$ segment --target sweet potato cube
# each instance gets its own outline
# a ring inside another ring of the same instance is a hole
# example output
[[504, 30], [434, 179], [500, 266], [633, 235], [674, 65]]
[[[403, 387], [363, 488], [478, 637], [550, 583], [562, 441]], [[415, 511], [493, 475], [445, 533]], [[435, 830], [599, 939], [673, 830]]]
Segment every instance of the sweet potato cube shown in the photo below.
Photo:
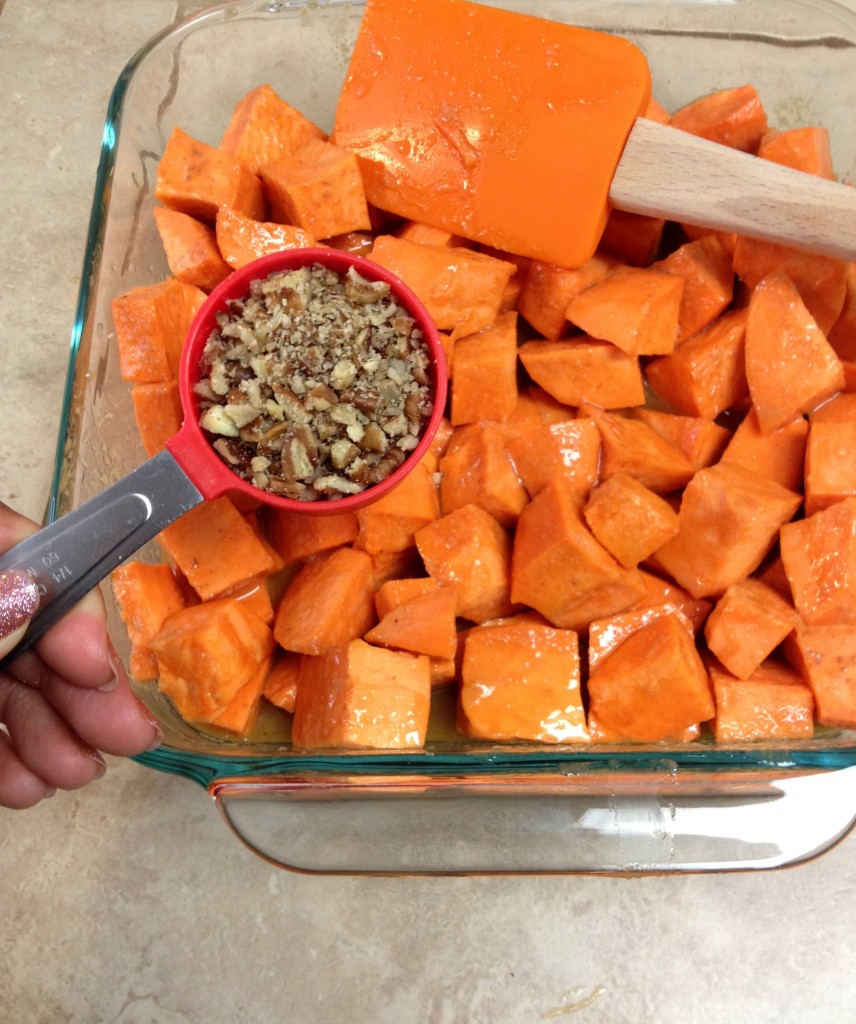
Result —
[[183, 421], [183, 417], [177, 379], [154, 383], [144, 383], [132, 384], [131, 395], [136, 423], [144, 449], [149, 457], [152, 457], [164, 448], [167, 441], [177, 433]]
[[308, 749], [331, 748], [417, 749], [424, 745], [427, 728], [431, 689], [430, 662], [428, 657], [374, 647], [358, 639], [317, 656], [304, 656], [301, 661], [292, 734], [295, 747]]
[[460, 701], [462, 726], [468, 735], [482, 739], [505, 740], [521, 739], [544, 743], [589, 742], [581, 695], [578, 638], [574, 631], [517, 621], [513, 617], [501, 623], [478, 626], [468, 633], [464, 647]]
[[275, 616], [273, 604], [267, 584], [267, 579], [263, 577], [224, 593], [221, 597], [230, 597], [240, 602], [245, 610], [249, 610], [263, 621], [267, 626], [272, 626]]
[[554, 341], [528, 341], [519, 347], [519, 357], [530, 377], [549, 394], [565, 405], [577, 407], [588, 401], [606, 409], [629, 407], [643, 403], [645, 399], [644, 385], [638, 358], [627, 354], [612, 344], [591, 339], [585, 338]]
[[553, 480], [524, 508], [519, 520], [513, 547], [511, 597], [513, 602], [527, 605], [541, 613], [552, 624], [562, 628], [581, 629], [594, 619], [623, 609], [640, 599], [645, 590], [638, 577], [624, 569], [590, 532], [582, 519], [578, 499], [561, 480]]
[[562, 478], [573, 491], [585, 498], [598, 479], [601, 443], [600, 434], [593, 419], [586, 417], [578, 419], [566, 419], [534, 428], [508, 440], [505, 444], [519, 476], [530, 496], [534, 496], [554, 478]]
[[734, 281], [731, 254], [716, 233], [710, 233], [679, 247], [664, 259], [654, 264], [653, 269], [673, 274], [685, 282], [679, 312], [677, 338], [678, 345], [714, 321], [729, 305], [733, 297]]
[[654, 492], [660, 494], [676, 490], [684, 486], [693, 476], [693, 468], [688, 459], [642, 420], [586, 405], [584, 409], [595, 421], [601, 436], [601, 479], [605, 480], [619, 472], [632, 477]]
[[295, 225], [261, 221], [246, 216], [230, 207], [222, 206], [216, 216], [216, 241], [224, 259], [231, 269], [237, 269], [268, 254], [288, 249], [312, 247], [317, 244], [315, 236], [301, 227]]
[[597, 540], [626, 568], [633, 568], [678, 532], [678, 516], [669, 504], [634, 478], [617, 472], [593, 490], [583, 510], [585, 520]]
[[475, 504], [485, 509], [504, 527], [512, 528], [529, 498], [498, 430], [489, 424], [477, 424], [466, 440], [440, 461], [440, 502], [444, 514], [468, 504]]
[[708, 674], [685, 624], [674, 615], [657, 618], [630, 636], [597, 666], [589, 677], [588, 686], [591, 713], [606, 727], [640, 742], [655, 742], [666, 738], [694, 724], [709, 720], [715, 712]]
[[773, 740], [811, 738], [814, 730], [814, 701], [812, 690], [803, 681], [799, 674], [788, 667], [771, 661], [766, 661], [754, 670], [748, 678], [739, 678], [714, 663], [709, 666], [717, 713], [713, 723], [715, 739], [720, 743], [737, 743]]
[[673, 606], [691, 622], [694, 633], [703, 625], [712, 607], [712, 602], [705, 599], [694, 598], [687, 591], [670, 581], [645, 570], [638, 571], [644, 587], [644, 593], [641, 599], [628, 610], [637, 610], [653, 605], [665, 603]]
[[375, 586], [371, 557], [363, 551], [348, 547], [341, 547], [307, 562], [292, 579], [280, 603], [274, 626], [274, 638], [285, 650], [314, 655], [344, 644], [364, 635], [376, 621], [374, 601]]
[[494, 323], [475, 333], [459, 337], [455, 344], [452, 357], [451, 423], [457, 425], [483, 420], [501, 420], [513, 413], [517, 400], [517, 313], [509, 312], [500, 315]]
[[785, 648], [789, 660], [812, 689], [816, 706], [816, 718], [820, 724], [835, 728], [856, 729], [856, 632], [851, 625], [799, 625], [786, 641]]
[[425, 466], [416, 465], [391, 492], [356, 513], [359, 529], [355, 544], [372, 555], [387, 552], [401, 551], [413, 546], [416, 531], [437, 519], [440, 513], [439, 497], [433, 475]]
[[569, 302], [566, 313], [568, 319], [591, 337], [610, 342], [629, 355], [661, 355], [670, 353], [674, 350], [678, 337], [679, 318], [685, 285], [684, 279], [674, 274], [650, 268], [633, 268], [619, 267], [580, 293]]
[[767, 118], [759, 95], [752, 85], [747, 84], [737, 87], [719, 90], [690, 102], [672, 114], [670, 121], [672, 127], [726, 146], [748, 152], [756, 152], [767, 130]]
[[856, 497], [856, 419], [839, 422], [813, 422], [810, 428], [805, 463], [805, 493], [806, 513], [810, 515], [846, 497]]
[[743, 468], [722, 463], [697, 472], [684, 491], [679, 514], [679, 532], [654, 554], [655, 562], [694, 597], [719, 596], [732, 584], [747, 576], [756, 569], [775, 541], [780, 527], [790, 519], [802, 503], [800, 496]]
[[355, 512], [342, 512], [329, 515], [309, 515], [278, 509], [270, 509], [269, 518], [271, 543], [286, 565], [291, 565], [316, 555], [353, 542], [359, 534], [359, 524]]
[[111, 303], [120, 361], [120, 372], [123, 379], [136, 383], [155, 383], [177, 379], [181, 352], [189, 326], [206, 297], [203, 291], [172, 278], [166, 281], [139, 287], [114, 298]]
[[395, 608], [404, 603], [438, 588], [439, 584], [432, 576], [411, 577], [387, 580], [378, 589], [375, 595], [375, 605], [378, 617], [382, 619]]
[[570, 326], [566, 317], [566, 312], [569, 302], [588, 287], [603, 278], [615, 263], [613, 259], [597, 254], [579, 267], [571, 269], [562, 268], [550, 263], [534, 260], [530, 262], [517, 302], [517, 310], [542, 337], [554, 340], [569, 332]]
[[790, 279], [778, 273], [766, 278], [754, 288], [749, 305], [745, 344], [747, 381], [762, 433], [768, 433], [785, 425], [821, 403], [843, 387], [844, 379], [842, 364], [803, 302]]
[[640, 602], [639, 606], [590, 622], [588, 633], [588, 657], [589, 673], [593, 672], [597, 666], [631, 636], [647, 626], [656, 619], [668, 616], [674, 617], [687, 631], [691, 637], [695, 637], [695, 627], [693, 622], [681, 609], [680, 604], [669, 601], [654, 604], [647, 604]]
[[786, 523], [780, 531], [781, 555], [798, 613], [806, 625], [856, 624], [856, 498], [846, 498], [802, 520]]
[[258, 578], [270, 575], [283, 567], [282, 562], [270, 549], [226, 496], [199, 504], [160, 533], [159, 542], [202, 600], [208, 600]]
[[[596, 715], [589, 709], [588, 718], [588, 725], [592, 744], [627, 744], [644, 742], [627, 736], [614, 729], [605, 727], [598, 719]], [[701, 727], [698, 722], [662, 739], [658, 742], [665, 745], [694, 743], [701, 738]]]
[[499, 315], [505, 287], [517, 268], [514, 263], [463, 248], [426, 245], [388, 235], [376, 237], [370, 258], [390, 270], [405, 281], [423, 302], [439, 330], [453, 330], [456, 337], [475, 333], [492, 324]]
[[[191, 722], [214, 722], [246, 684], [254, 680], [273, 653], [274, 643], [270, 628], [233, 598], [208, 601], [183, 608], [169, 616], [150, 644], [162, 671], [159, 685], [174, 701], [182, 717]], [[173, 693], [166, 689], [169, 683], [176, 685]]]
[[395, 233], [397, 237], [422, 244], [469, 248], [473, 245], [462, 236], [454, 234], [445, 230], [412, 220], [406, 220]]
[[259, 174], [263, 169], [283, 156], [293, 152], [312, 139], [325, 139], [325, 134], [321, 129], [280, 97], [266, 82], [244, 95], [235, 107], [219, 146], [221, 152], [229, 154], [255, 174]]
[[790, 490], [799, 491], [802, 487], [803, 481], [808, 422], [801, 416], [767, 433], [762, 432], [754, 406], [748, 412], [735, 431], [722, 456], [723, 462], [739, 466], [780, 484]]
[[758, 150], [758, 156], [786, 166], [830, 180], [835, 180], [829, 134], [827, 129], [814, 126], [807, 126], [778, 132], [770, 132], [764, 137]]
[[151, 564], [133, 560], [122, 564], [111, 573], [110, 581], [121, 619], [126, 627], [131, 645], [129, 668], [131, 676], [138, 681], [156, 678], [158, 671], [157, 662], [149, 646], [168, 616], [184, 607], [186, 602], [180, 586], [169, 566], [164, 563]]
[[454, 586], [432, 588], [403, 602], [387, 612], [373, 628], [366, 633], [364, 639], [370, 643], [445, 660], [454, 658], [457, 648], [456, 611], [457, 607], [457, 592]]
[[210, 226], [184, 213], [163, 207], [154, 207], [153, 214], [171, 273], [180, 281], [209, 292], [231, 272], [231, 268], [224, 260], [219, 250], [214, 232]]
[[217, 728], [232, 733], [238, 738], [247, 738], [256, 725], [261, 710], [264, 684], [269, 672], [269, 660], [259, 666], [255, 674], [238, 692], [224, 709], [210, 723]]
[[850, 361], [856, 360], [856, 263], [848, 263], [845, 280], [845, 296], [841, 311], [836, 319], [827, 332], [827, 339], [840, 359]]
[[295, 708], [298, 682], [299, 678], [302, 656], [292, 652], [280, 651], [276, 657], [263, 685], [262, 694], [270, 703], [289, 713], [293, 713]]
[[819, 406], [809, 414], [809, 424], [824, 422], [840, 422], [856, 420], [856, 393], [849, 393], [845, 391]]
[[719, 460], [732, 435], [729, 429], [703, 417], [687, 416], [642, 407], [634, 410], [634, 415], [645, 423], [678, 451], [685, 456], [694, 470], [704, 468]]
[[657, 255], [660, 248], [665, 226], [665, 219], [638, 214], [616, 209], [611, 209], [599, 245], [600, 252], [633, 267], [648, 267]]
[[154, 193], [155, 197], [162, 205], [210, 224], [214, 223], [218, 208], [226, 204], [255, 219], [261, 219], [264, 213], [265, 205], [261, 179], [232, 157], [190, 136], [177, 126], [170, 136], [158, 165]]
[[475, 505], [469, 505], [455, 510], [416, 532], [416, 544], [428, 572], [443, 586], [456, 585], [458, 594], [457, 615], [477, 623], [508, 614], [511, 609], [510, 596], [511, 541], [507, 533], [486, 511]]
[[798, 618], [794, 607], [769, 586], [757, 579], [747, 578], [728, 587], [711, 612], [705, 625], [705, 636], [709, 649], [731, 674], [741, 679], [748, 679], [797, 624]]
[[723, 314], [708, 327], [683, 343], [670, 355], [650, 360], [645, 369], [645, 375], [651, 388], [679, 413], [711, 419], [738, 403], [748, 392], [745, 368], [745, 334], [747, 309], [736, 309]]
[[414, 545], [403, 550], [391, 552], [382, 552], [371, 556], [372, 570], [374, 585], [376, 592], [386, 581], [415, 576], [425, 571], [419, 552]]
[[350, 151], [318, 138], [310, 138], [298, 149], [282, 156], [262, 169], [261, 176], [274, 220], [288, 224], [295, 224], [320, 239], [355, 231], [368, 231], [371, 225], [365, 193], [356, 155]]

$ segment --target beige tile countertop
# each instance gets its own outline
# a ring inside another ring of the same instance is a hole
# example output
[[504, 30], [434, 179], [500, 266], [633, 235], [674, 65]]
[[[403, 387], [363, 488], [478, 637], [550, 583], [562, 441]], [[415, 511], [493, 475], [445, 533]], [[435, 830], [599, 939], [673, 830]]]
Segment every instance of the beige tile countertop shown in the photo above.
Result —
[[[196, 784], [112, 758], [105, 778], [80, 793], [61, 793], [30, 812], [0, 812], [0, 1022], [23, 1024], [521, 1024], [551, 1019], [593, 1024], [762, 1024], [768, 1022], [823, 1024], [856, 1020], [856, 988], [852, 952], [856, 923], [856, 835], [818, 859], [786, 871], [660, 877], [326, 878], [287, 873], [252, 855], [229, 834], [208, 797]], [[165, 0], [0, 0], [0, 91], [4, 112], [0, 143], [0, 278], [2, 414], [0, 436], [0, 498], [38, 520], [46, 511], [68, 347], [103, 121], [110, 91], [125, 62], [149, 36], [197, 6]]]

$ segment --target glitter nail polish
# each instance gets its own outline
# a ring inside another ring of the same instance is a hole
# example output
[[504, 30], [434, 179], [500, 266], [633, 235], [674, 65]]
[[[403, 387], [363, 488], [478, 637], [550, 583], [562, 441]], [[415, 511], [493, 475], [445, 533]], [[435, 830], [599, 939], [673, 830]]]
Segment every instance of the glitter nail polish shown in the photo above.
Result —
[[39, 592], [36, 584], [28, 574], [20, 570], [8, 570], [0, 572], [0, 639], [9, 635], [33, 617], [39, 606]]

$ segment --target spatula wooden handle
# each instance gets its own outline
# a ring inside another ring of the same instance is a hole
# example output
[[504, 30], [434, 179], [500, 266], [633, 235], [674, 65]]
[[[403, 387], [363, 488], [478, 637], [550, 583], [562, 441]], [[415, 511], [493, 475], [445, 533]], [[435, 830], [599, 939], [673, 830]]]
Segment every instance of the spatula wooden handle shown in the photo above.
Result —
[[856, 189], [820, 178], [704, 140], [650, 120], [638, 118], [631, 131], [609, 191], [610, 204], [619, 209], [764, 239], [852, 261], [856, 260]]

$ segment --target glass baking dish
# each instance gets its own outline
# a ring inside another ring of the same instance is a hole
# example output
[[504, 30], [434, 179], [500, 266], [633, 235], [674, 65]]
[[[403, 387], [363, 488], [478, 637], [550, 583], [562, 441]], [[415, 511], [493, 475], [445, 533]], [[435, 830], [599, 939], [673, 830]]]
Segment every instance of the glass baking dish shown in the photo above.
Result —
[[[706, 741], [674, 746], [576, 746], [494, 745], [468, 740], [454, 732], [454, 694], [437, 696], [427, 747], [416, 754], [349, 752], [321, 756], [293, 750], [279, 722], [250, 742], [224, 742], [188, 727], [151, 685], [140, 692], [163, 725], [165, 746], [138, 759], [152, 768], [189, 777], [208, 789], [235, 833], [256, 852], [282, 866], [318, 872], [435, 873], [706, 870], [780, 866], [814, 856], [847, 832], [856, 816], [856, 734], [825, 730], [809, 742], [728, 748]], [[50, 515], [65, 513], [143, 461], [127, 385], [120, 379], [109, 301], [132, 287], [161, 280], [168, 272], [151, 212], [156, 165], [174, 125], [216, 145], [237, 100], [263, 81], [328, 130], [362, 11], [361, 4], [336, 0], [237, 0], [204, 10], [152, 39], [129, 63], [116, 84], [107, 113], [72, 342]], [[783, 129], [817, 122], [830, 128], [837, 176], [856, 181], [856, 16], [832, 2], [798, 0], [493, 0], [497, 4], [626, 36], [642, 48], [652, 66], [655, 96], [668, 110], [715, 89], [750, 81], [760, 90], [772, 124]], [[112, 634], [120, 652], [128, 651], [126, 636], [106, 586]]]

